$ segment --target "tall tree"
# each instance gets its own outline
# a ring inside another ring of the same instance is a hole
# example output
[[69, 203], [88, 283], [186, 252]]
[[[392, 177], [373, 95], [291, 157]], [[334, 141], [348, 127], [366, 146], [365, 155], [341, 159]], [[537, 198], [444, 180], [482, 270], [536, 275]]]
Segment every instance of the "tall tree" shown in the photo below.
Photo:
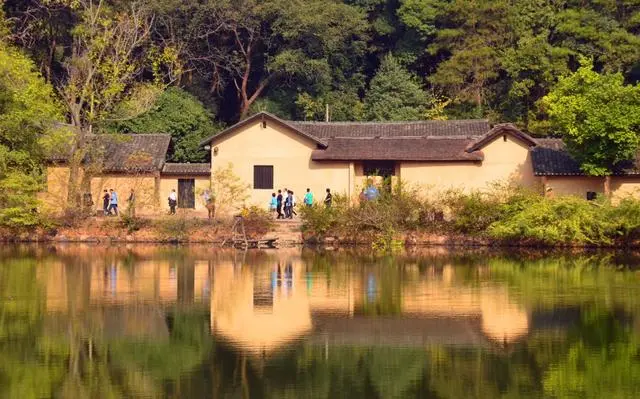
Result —
[[610, 175], [619, 162], [634, 159], [640, 146], [640, 85], [625, 85], [622, 74], [599, 74], [593, 70], [593, 62], [582, 58], [580, 68], [574, 73], [561, 79], [551, 92], [543, 98], [542, 103], [549, 116], [551, 123], [563, 136], [569, 150], [580, 163], [584, 172], [590, 175], [601, 176]]
[[424, 119], [426, 111], [429, 105], [429, 98], [416, 77], [408, 72], [393, 56], [388, 55], [383, 61], [374, 78], [372, 79], [364, 100], [364, 110], [366, 118], [370, 120], [387, 121], [404, 121]]
[[219, 130], [212, 122], [212, 115], [197, 98], [181, 89], [176, 87], [171, 87], [162, 93], [148, 111], [134, 117], [113, 123], [110, 128], [121, 133], [171, 133], [173, 144], [173, 150], [170, 160], [174, 162], [201, 162], [205, 160], [207, 153], [200, 145], [200, 141]]
[[85, 172], [81, 180], [80, 167], [87, 153], [89, 139], [96, 126], [101, 123], [125, 96], [128, 88], [139, 78], [145, 67], [152, 17], [146, 9], [138, 7], [135, 3], [123, 11], [111, 7], [105, 0], [75, 0], [68, 3], [77, 14], [81, 22], [75, 27], [70, 56], [64, 60], [65, 78], [56, 84], [75, 136], [70, 142], [68, 155], [70, 170], [68, 189], [70, 203], [79, 204], [81, 187], [88, 187], [91, 175]]
[[241, 0], [210, 0], [202, 2], [183, 3], [176, 0], [168, 0], [158, 5], [159, 21], [158, 40], [179, 42], [175, 46], [181, 49], [183, 58], [189, 69], [198, 73], [205, 78], [213, 92], [224, 93], [227, 89], [237, 96], [237, 116], [244, 117], [255, 102], [271, 84], [311, 87], [316, 90], [320, 87], [328, 87], [335, 79], [338, 84], [349, 80], [359, 69], [360, 59], [365, 50], [366, 26], [363, 13], [359, 9], [331, 0]]
[[41, 165], [43, 158], [43, 142], [56, 131], [56, 124], [64, 118], [55, 100], [52, 87], [45, 82], [33, 63], [21, 52], [0, 40], [0, 225], [16, 226], [36, 224], [38, 217], [33, 211], [37, 204], [36, 194], [41, 188]]

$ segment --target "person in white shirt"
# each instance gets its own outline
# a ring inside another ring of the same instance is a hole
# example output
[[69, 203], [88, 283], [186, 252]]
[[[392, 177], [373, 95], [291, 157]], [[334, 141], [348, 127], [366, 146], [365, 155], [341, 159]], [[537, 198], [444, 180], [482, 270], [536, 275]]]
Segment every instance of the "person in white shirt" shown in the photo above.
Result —
[[175, 191], [175, 189], [172, 189], [171, 193], [169, 194], [168, 201], [170, 209], [170, 214], [176, 214], [177, 199], [177, 195]]

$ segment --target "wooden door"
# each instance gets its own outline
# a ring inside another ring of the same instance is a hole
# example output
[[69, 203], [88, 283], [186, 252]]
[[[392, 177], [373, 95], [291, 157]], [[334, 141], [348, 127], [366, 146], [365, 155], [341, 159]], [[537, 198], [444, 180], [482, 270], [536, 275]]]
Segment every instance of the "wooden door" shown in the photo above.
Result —
[[178, 179], [178, 207], [191, 209], [195, 208], [195, 179]]

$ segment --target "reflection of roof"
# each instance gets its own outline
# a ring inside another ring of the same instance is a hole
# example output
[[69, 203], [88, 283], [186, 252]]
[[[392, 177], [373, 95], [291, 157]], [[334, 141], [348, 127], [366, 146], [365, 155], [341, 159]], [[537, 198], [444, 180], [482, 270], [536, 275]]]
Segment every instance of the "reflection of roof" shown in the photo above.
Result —
[[371, 317], [357, 316], [353, 318], [343, 318], [318, 316], [313, 318], [316, 327], [311, 340], [319, 342], [327, 342], [340, 345], [369, 345], [420, 346], [430, 344], [462, 346], [488, 346], [489, 342], [482, 333], [480, 317], [449, 318], [401, 317]]
[[[91, 136], [89, 153], [85, 158], [85, 162], [92, 160], [101, 165], [102, 172], [148, 172], [161, 170], [164, 164], [168, 148], [172, 137], [167, 134], [138, 134], [122, 135], [102, 134]], [[50, 161], [65, 162], [68, 156], [59, 154], [49, 157]]]
[[[534, 174], [540, 176], [585, 176], [584, 172], [581, 170], [580, 165], [568, 152], [562, 139], [553, 138], [551, 139], [537, 139], [539, 146], [532, 151], [532, 159]], [[640, 175], [640, 167], [636, 166], [637, 161], [625, 161], [620, 163], [614, 168], [613, 175]]]
[[163, 175], [210, 175], [211, 171], [211, 164], [207, 163], [165, 163], [162, 172]]
[[466, 147], [473, 141], [465, 138], [435, 138], [408, 137], [404, 138], [337, 138], [329, 139], [327, 149], [313, 151], [312, 160], [393, 160], [400, 161], [404, 160], [411, 161], [480, 161], [484, 158], [481, 151], [467, 152]]

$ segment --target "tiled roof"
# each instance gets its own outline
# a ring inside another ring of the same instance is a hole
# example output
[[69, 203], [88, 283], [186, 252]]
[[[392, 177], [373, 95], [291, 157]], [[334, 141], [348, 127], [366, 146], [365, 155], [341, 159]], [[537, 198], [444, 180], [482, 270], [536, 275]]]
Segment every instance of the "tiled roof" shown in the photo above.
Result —
[[328, 139], [328, 148], [313, 151], [311, 159], [315, 161], [344, 160], [384, 160], [407, 161], [483, 161], [483, 155], [481, 151], [467, 152], [466, 149], [473, 141], [464, 137], [452, 138], [440, 138], [436, 137], [426, 138], [419, 137], [409, 138], [338, 138]]
[[323, 139], [337, 137], [431, 137], [446, 137], [459, 136], [469, 138], [483, 135], [492, 129], [487, 120], [478, 119], [476, 120], [461, 120], [402, 122], [316, 122], [288, 121], [289, 124], [313, 136]]
[[[164, 165], [167, 152], [171, 139], [170, 134], [131, 134], [125, 135], [117, 134], [101, 134], [90, 137], [89, 151], [84, 161], [93, 160], [101, 164], [101, 172], [145, 172], [160, 171]], [[50, 156], [49, 161], [60, 162], [65, 162], [68, 157], [59, 155]]]
[[475, 140], [468, 149], [468, 151], [475, 151], [479, 150], [486, 145], [491, 142], [497, 137], [504, 135], [509, 135], [518, 139], [526, 144], [530, 147], [536, 146], [537, 142], [529, 135], [521, 131], [514, 125], [509, 123], [497, 124], [490, 130]]
[[232, 133], [245, 126], [260, 120], [265, 123], [275, 123], [290, 129], [301, 136], [305, 137], [310, 140], [321, 146], [325, 146], [326, 142], [320, 138], [300, 129], [288, 121], [286, 121], [266, 112], [260, 112], [253, 115], [220, 132], [215, 134], [200, 142], [201, 146], [212, 144], [216, 142], [220, 139]]
[[211, 164], [207, 163], [165, 163], [164, 168], [163, 166], [162, 174], [173, 175], [210, 175], [211, 171]]
[[[585, 175], [582, 171], [579, 164], [568, 152], [562, 139], [553, 138], [551, 139], [537, 139], [538, 145], [531, 152], [534, 174], [538, 176], [581, 176]], [[640, 168], [637, 161], [628, 161], [619, 163], [612, 174], [616, 175], [640, 175]]]

